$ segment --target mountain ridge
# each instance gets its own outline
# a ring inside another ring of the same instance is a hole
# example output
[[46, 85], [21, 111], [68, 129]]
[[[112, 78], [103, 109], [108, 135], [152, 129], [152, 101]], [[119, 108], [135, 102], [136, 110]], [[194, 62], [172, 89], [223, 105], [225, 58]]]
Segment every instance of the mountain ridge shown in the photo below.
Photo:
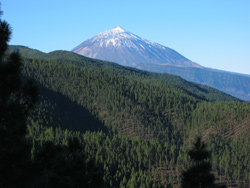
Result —
[[207, 100], [216, 101], [219, 95], [219, 101], [235, 101], [240, 100], [222, 92], [216, 89], [203, 85], [187, 81], [182, 78], [178, 76], [167, 73], [155, 73], [142, 70], [135, 68], [123, 66], [116, 63], [104, 61], [86, 57], [72, 52], [66, 51], [55, 51], [48, 53], [44, 53], [37, 50], [31, 49], [27, 47], [10, 45], [9, 48], [9, 52], [15, 51], [19, 51], [20, 54], [25, 58], [40, 59], [51, 60], [56, 59], [54, 60], [72, 61], [80, 65], [87, 65], [84, 62], [90, 63], [98, 67], [103, 67], [110, 71], [119, 71], [119, 74], [123, 75], [127, 75], [127, 72], [134, 72], [135, 74], [139, 74], [144, 77], [150, 77], [168, 82], [184, 89], [189, 92]]

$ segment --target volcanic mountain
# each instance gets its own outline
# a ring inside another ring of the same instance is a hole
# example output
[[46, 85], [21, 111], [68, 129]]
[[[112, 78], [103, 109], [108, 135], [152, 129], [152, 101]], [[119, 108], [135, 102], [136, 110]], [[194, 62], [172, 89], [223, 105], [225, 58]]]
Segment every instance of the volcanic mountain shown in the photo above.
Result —
[[103, 32], [84, 42], [79, 45], [72, 50], [73, 52], [89, 57], [107, 61], [115, 62], [121, 65], [134, 67], [142, 69], [149, 66], [156, 65], [169, 65], [181, 67], [194, 67], [201, 68], [201, 66], [191, 61], [180, 54], [174, 50], [156, 43], [150, 41], [142, 38], [127, 31], [118, 26], [113, 29]]
[[142, 38], [125, 30], [118, 26], [113, 29], [101, 33], [75, 47], [72, 51], [81, 55], [93, 58], [117, 63], [121, 65], [133, 67], [143, 70], [160, 73], [167, 73], [179, 76], [189, 81], [209, 86], [241, 99], [250, 101], [250, 75], [245, 75], [207, 68], [191, 61], [174, 50], [169, 48]]

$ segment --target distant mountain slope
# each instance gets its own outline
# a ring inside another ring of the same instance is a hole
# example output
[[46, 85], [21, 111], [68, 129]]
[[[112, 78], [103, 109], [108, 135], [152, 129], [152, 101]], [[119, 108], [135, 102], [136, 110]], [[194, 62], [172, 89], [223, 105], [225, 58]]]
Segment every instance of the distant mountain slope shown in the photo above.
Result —
[[122, 29], [122, 28], [118, 26], [113, 29], [103, 32], [84, 42], [79, 45], [72, 50], [73, 52], [89, 57], [103, 60], [115, 62], [122, 65], [135, 67], [141, 64], [150, 64], [159, 65], [163, 64], [170, 65], [185, 67], [201, 67], [201, 66], [189, 60], [174, 50], [156, 43], [150, 41], [142, 38]]
[[179, 76], [182, 78], [187, 80], [193, 82], [212, 87], [243, 100], [250, 101], [250, 75], [246, 75], [217, 70], [206, 69], [202, 69], [190, 67], [178, 67], [165, 65], [163, 66], [149, 66], [144, 68], [144, 70], [161, 73], [167, 73]]
[[[168, 74], [163, 74], [148, 72], [141, 70], [129, 67], [125, 67], [114, 63], [102, 61], [96, 59], [88, 58], [84, 56], [76, 54], [72, 52], [64, 51], [56, 51], [48, 53], [42, 53], [42, 52], [25, 47], [21, 46], [9, 46], [9, 51], [19, 51], [23, 57], [29, 58], [33, 58], [37, 59], [37, 57], [43, 57], [39, 59], [58, 59], [66, 61], [73, 61], [77, 64], [87, 66], [92, 65], [97, 67], [95, 69], [102, 68], [108, 71], [112, 71], [119, 72], [120, 75], [125, 75], [131, 76], [131, 72], [137, 75], [141, 75], [141, 77], [152, 78], [159, 79], [171, 83], [184, 89], [197, 97], [212, 101], [235, 101], [239, 99], [233, 97], [222, 92], [207, 86], [190, 82], [187, 81], [177, 76], [172, 75]], [[92, 64], [85, 64], [90, 63]]]
[[168, 73], [177, 75], [187, 80], [209, 86], [241, 99], [250, 101], [250, 75], [246, 75], [210, 69], [193, 62], [172, 49], [142, 38], [127, 31], [117, 26], [116, 28], [103, 32], [82, 43], [71, 50], [74, 52], [89, 57], [118, 63], [118, 64], [137, 68], [143, 70], [160, 73]]

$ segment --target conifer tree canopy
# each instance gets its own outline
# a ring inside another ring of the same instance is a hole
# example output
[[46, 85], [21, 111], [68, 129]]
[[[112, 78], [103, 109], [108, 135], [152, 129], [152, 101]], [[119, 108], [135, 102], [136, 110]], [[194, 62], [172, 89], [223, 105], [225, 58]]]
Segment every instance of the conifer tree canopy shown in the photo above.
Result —
[[217, 185], [214, 183], [215, 179], [215, 177], [211, 172], [212, 168], [211, 165], [209, 161], [210, 156], [210, 152], [208, 151], [207, 151], [205, 143], [203, 142], [202, 141], [200, 137], [197, 137], [192, 149], [187, 153], [190, 157], [192, 161], [192, 166], [188, 169], [182, 173], [182, 180], [181, 185], [182, 183], [182, 188], [211, 188], [218, 187], [222, 188], [227, 186], [222, 185], [222, 186]]
[[26, 122], [30, 111], [34, 106], [38, 98], [38, 92], [32, 81], [30, 80], [23, 84], [21, 76], [22, 63], [20, 55], [16, 52], [11, 53], [10, 55], [6, 55], [6, 53], [11, 34], [11, 29], [8, 23], [0, 19], [0, 162], [0, 171], [1, 176], [0, 181], [0, 187], [20, 187], [25, 186], [25, 183], [28, 177], [28, 172], [30, 161], [30, 147], [25, 137], [26, 133]]

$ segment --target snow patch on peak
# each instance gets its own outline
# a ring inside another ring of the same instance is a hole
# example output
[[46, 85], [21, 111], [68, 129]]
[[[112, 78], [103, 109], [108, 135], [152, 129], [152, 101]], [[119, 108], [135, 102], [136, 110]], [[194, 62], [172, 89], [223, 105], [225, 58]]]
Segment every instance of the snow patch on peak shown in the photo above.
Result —
[[119, 26], [117, 26], [112, 30], [116, 31], [125, 32], [125, 30]]

